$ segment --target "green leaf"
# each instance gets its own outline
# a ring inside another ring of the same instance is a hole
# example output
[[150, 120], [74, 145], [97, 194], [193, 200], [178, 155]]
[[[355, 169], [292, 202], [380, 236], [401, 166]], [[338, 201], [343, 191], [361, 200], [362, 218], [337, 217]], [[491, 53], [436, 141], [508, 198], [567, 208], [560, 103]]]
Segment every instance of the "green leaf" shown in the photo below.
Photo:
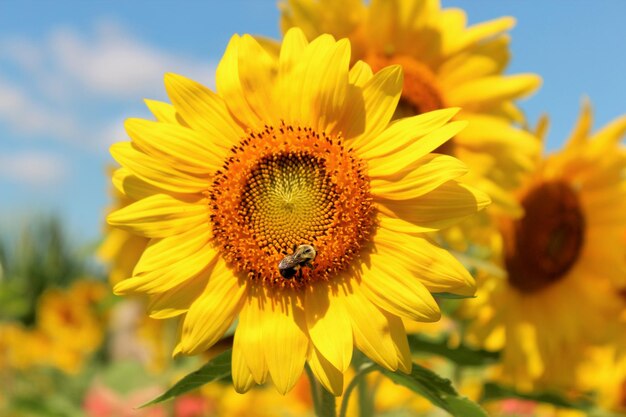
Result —
[[173, 386], [164, 393], [158, 397], [141, 406], [141, 408], [168, 400], [193, 390], [205, 384], [230, 377], [231, 373], [231, 362], [232, 350], [227, 350], [211, 360], [199, 369], [185, 376]]
[[408, 388], [421, 395], [435, 405], [447, 411], [455, 417], [487, 417], [486, 412], [477, 404], [466, 398], [459, 395], [453, 387], [450, 380], [441, 377], [432, 371], [414, 363], [410, 374], [396, 373], [376, 365], [381, 372], [393, 381]]
[[492, 364], [499, 360], [500, 354], [501, 353], [479, 349], [474, 349], [462, 344], [456, 347], [452, 348], [448, 346], [449, 339], [447, 337], [437, 340], [418, 334], [411, 334], [407, 336], [412, 353], [429, 353], [443, 357], [458, 365], [465, 366], [482, 366]]
[[512, 388], [491, 382], [484, 383], [483, 392], [480, 401], [483, 402], [495, 400], [500, 400], [510, 398], [517, 398], [554, 405], [560, 407], [585, 411], [589, 411], [594, 407], [594, 403], [591, 398], [581, 398], [574, 400], [565, 398], [559, 394], [552, 392], [521, 393]]

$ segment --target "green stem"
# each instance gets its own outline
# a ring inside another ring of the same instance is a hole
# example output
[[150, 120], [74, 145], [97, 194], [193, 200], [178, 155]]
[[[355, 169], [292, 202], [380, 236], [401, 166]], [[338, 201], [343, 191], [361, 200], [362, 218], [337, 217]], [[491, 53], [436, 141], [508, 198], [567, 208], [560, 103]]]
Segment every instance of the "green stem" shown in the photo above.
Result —
[[357, 385], [357, 389], [359, 408], [359, 417], [373, 417], [373, 402], [372, 391], [370, 387], [365, 378], [361, 378], [361, 379]]
[[312, 399], [315, 415], [319, 417], [322, 417], [321, 410], [320, 398], [318, 384], [308, 364], [305, 364], [305, 370], [309, 381]]
[[320, 410], [321, 412], [320, 417], [336, 417], [336, 400], [335, 396], [327, 391], [324, 387], [320, 386], [321, 398]]
[[375, 371], [375, 365], [371, 364], [363, 367], [359, 370], [346, 389], [343, 396], [339, 417], [346, 417], [347, 410], [348, 406], [349, 398], [352, 392], [359, 384], [362, 378], [369, 373]]

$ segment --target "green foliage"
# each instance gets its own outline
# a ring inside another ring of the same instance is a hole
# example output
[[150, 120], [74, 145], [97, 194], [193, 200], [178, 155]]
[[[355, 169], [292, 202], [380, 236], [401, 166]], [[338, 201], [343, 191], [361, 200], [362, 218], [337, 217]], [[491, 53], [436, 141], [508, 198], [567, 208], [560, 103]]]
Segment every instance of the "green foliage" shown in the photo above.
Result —
[[407, 336], [412, 353], [428, 353], [443, 357], [460, 366], [483, 366], [496, 363], [499, 359], [501, 353], [479, 349], [474, 349], [460, 343], [458, 346], [453, 348], [449, 347], [449, 341], [448, 337], [441, 338], [437, 340], [430, 338], [420, 334], [411, 334]]
[[557, 393], [553, 392], [544, 392], [524, 393], [516, 391], [515, 389], [491, 382], [486, 382], [483, 387], [483, 392], [480, 401], [481, 403], [496, 400], [501, 400], [511, 398], [515, 398], [544, 403], [553, 405], [558, 407], [585, 411], [589, 411], [593, 408], [594, 404], [591, 398], [568, 399]]
[[230, 377], [231, 373], [231, 366], [232, 350], [227, 350], [208, 362], [199, 369], [185, 376], [173, 386], [160, 396], [141, 406], [142, 407], [159, 403], [178, 396], [198, 388], [203, 385], [212, 382], [224, 379]]
[[0, 320], [18, 320], [27, 325], [34, 323], [36, 314], [36, 304], [40, 295], [49, 287], [65, 287], [78, 278], [84, 277], [88, 275], [95, 276], [94, 272], [88, 263], [87, 256], [79, 253], [78, 249], [72, 244], [65, 233], [61, 223], [56, 217], [36, 219], [26, 227], [16, 236], [4, 235], [0, 241], [1, 278], [0, 283]]
[[449, 380], [441, 377], [432, 371], [414, 363], [411, 373], [407, 375], [402, 373], [390, 371], [377, 365], [378, 370], [393, 381], [408, 388], [429, 400], [432, 404], [445, 410], [455, 417], [487, 417], [486, 413], [479, 405], [464, 397], [460, 396], [454, 388]]

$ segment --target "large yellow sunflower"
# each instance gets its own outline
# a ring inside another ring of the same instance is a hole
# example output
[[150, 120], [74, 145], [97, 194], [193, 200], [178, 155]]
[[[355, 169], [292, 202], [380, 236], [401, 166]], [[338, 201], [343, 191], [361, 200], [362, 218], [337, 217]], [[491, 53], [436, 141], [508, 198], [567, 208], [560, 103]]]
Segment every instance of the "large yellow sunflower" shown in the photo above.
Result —
[[[288, 31], [278, 57], [272, 56], [251, 35], [233, 36], [216, 71], [217, 94], [183, 76], [167, 74], [164, 82], [172, 104], [153, 105], [158, 122], [130, 119], [125, 126], [132, 141], [113, 145], [110, 152], [122, 167], [114, 175], [116, 187], [135, 202], [107, 216], [110, 224], [151, 239], [130, 277], [114, 286], [117, 294], [143, 293], [151, 296], [151, 316], [161, 318], [180, 316], [182, 323], [177, 353], [198, 354], [215, 344], [238, 316], [233, 346], [233, 382], [240, 392], [270, 379], [282, 394], [293, 388], [307, 361], [319, 381], [334, 394], [342, 393], [342, 377], [351, 360], [353, 345], [387, 369], [410, 371], [411, 358], [401, 317], [421, 321], [436, 321], [441, 313], [431, 293], [473, 294], [473, 278], [452, 256], [426, 239], [421, 233], [439, 229], [476, 212], [490, 201], [487, 196], [456, 180], [466, 172], [465, 166], [453, 157], [429, 153], [465, 127], [465, 122], [448, 122], [458, 110], [442, 110], [389, 123], [401, 94], [403, 70], [395, 65], [373, 74], [369, 66], [361, 62], [350, 69], [350, 41], [336, 41], [328, 34], [309, 42], [298, 28]], [[279, 270], [279, 263], [299, 251], [301, 245], [311, 245], [318, 255], [307, 254], [308, 263], [298, 257], [296, 267]]]
[[617, 290], [623, 287], [626, 276], [626, 261], [624, 239], [626, 228], [626, 155], [618, 143], [626, 131], [626, 117], [620, 118], [594, 134], [590, 134], [591, 122], [591, 107], [585, 103], [578, 123], [564, 149], [537, 162], [536, 168], [527, 178], [517, 195], [526, 215], [518, 220], [503, 219], [498, 223], [500, 247], [496, 254], [504, 271], [504, 277], [487, 279], [480, 288], [477, 299], [468, 302], [470, 315], [475, 316], [472, 325], [472, 337], [492, 348], [504, 348], [502, 377], [522, 389], [541, 387], [573, 387], [575, 366], [583, 358], [586, 346], [609, 341], [619, 327], [619, 315], [625, 305]]
[[299, 25], [310, 40], [323, 33], [329, 33], [339, 38], [348, 37], [353, 45], [352, 63], [362, 59], [376, 70], [392, 64], [400, 64], [404, 70], [404, 86], [396, 117], [413, 115], [448, 107], [462, 107], [459, 118], [470, 122], [469, 126], [437, 151], [455, 156], [467, 164], [470, 170], [467, 182], [487, 192], [494, 201], [494, 207], [518, 215], [522, 213], [508, 191], [519, 185], [520, 176], [530, 168], [532, 159], [539, 152], [539, 145], [530, 134], [512, 126], [511, 121], [521, 123], [524, 118], [514, 101], [529, 94], [539, 86], [540, 78], [533, 74], [502, 75], [509, 61], [509, 38], [506, 32], [514, 25], [514, 18], [506, 17], [466, 28], [466, 15], [461, 9], [441, 9], [438, 0], [372, 0], [367, 7], [361, 0], [284, 0], [281, 4], [283, 30]]

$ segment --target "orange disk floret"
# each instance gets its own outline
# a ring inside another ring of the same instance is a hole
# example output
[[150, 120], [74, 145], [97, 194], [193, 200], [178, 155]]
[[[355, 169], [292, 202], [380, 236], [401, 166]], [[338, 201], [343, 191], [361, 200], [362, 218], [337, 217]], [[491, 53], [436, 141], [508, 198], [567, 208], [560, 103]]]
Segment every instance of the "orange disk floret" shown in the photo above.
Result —
[[[222, 169], [216, 175], [209, 192], [211, 214], [210, 219], [215, 239], [228, 263], [238, 272], [269, 285], [283, 287], [300, 287], [317, 280], [328, 280], [338, 272], [347, 268], [373, 234], [375, 223], [375, 210], [371, 196], [365, 164], [343, 145], [341, 137], [318, 133], [309, 128], [283, 125], [277, 128], [267, 126], [262, 132], [251, 132], [238, 146], [233, 148]], [[303, 268], [299, 279], [287, 280], [281, 276], [277, 267], [281, 260], [297, 246], [304, 244], [313, 245], [317, 252], [313, 268]]]

